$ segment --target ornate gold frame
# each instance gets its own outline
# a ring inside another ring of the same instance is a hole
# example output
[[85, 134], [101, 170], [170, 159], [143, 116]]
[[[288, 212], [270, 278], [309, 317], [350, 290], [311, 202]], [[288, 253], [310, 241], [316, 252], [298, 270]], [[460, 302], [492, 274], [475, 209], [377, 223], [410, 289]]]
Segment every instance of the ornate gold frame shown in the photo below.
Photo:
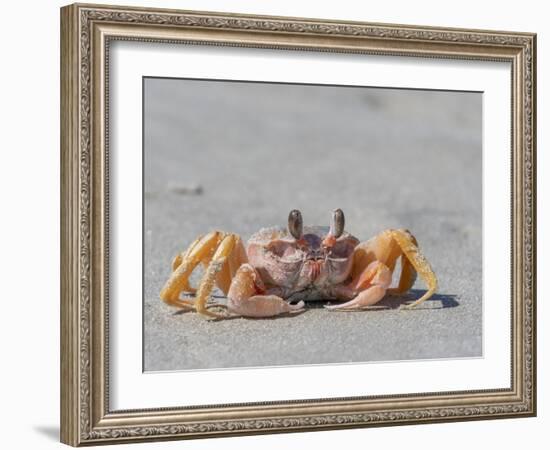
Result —
[[[525, 33], [441, 28], [320, 20], [75, 4], [61, 9], [61, 375], [61, 441], [71, 445], [79, 445], [182, 438], [191, 438], [464, 420], [532, 416], [536, 413], [535, 264], [536, 259], [535, 162], [535, 67], [536, 35]], [[108, 113], [106, 109], [109, 44], [114, 39], [287, 49], [481, 60], [508, 61], [512, 67], [512, 187], [512, 351], [511, 360], [512, 384], [509, 389], [401, 395], [380, 397], [298, 401], [152, 410], [110, 411], [108, 397], [108, 303], [106, 297], [108, 282], [107, 258], [108, 158]]]

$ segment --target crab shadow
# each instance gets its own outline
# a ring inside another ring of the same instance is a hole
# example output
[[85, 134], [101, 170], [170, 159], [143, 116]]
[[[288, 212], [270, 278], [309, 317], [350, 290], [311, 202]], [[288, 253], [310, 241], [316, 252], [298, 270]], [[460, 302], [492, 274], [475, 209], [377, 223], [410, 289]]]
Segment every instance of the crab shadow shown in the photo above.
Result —
[[[411, 303], [422, 296], [426, 292], [423, 290], [413, 289], [404, 295], [388, 295], [375, 305], [365, 308], [370, 311], [378, 311], [397, 310], [404, 306]], [[461, 304], [456, 300], [457, 296], [454, 294], [435, 294], [418, 306], [408, 311], [445, 309], [457, 307]], [[334, 301], [312, 301], [306, 303], [307, 309], [323, 308], [326, 304], [334, 304]]]
[[[310, 308], [307, 305], [304, 309], [296, 311], [292, 311], [287, 313], [283, 313], [276, 316], [268, 317], [246, 317], [238, 315], [230, 315], [224, 316], [217, 318], [214, 317], [206, 319], [210, 322], [233, 320], [241, 319], [242, 320], [266, 320], [266, 321], [299, 316], [305, 313]], [[177, 316], [189, 313], [194, 313], [195, 311], [191, 308], [187, 309], [181, 309], [175, 312], [171, 315]], [[209, 304], [210, 307], [214, 306], [220, 310], [220, 311], [227, 310], [227, 306], [221, 303]], [[217, 294], [210, 296], [214, 299], [220, 299], [224, 300], [227, 298], [225, 296]], [[187, 298], [193, 298], [192, 296]]]
[[[424, 294], [424, 290], [413, 289], [404, 295], [388, 295], [375, 305], [366, 308], [366, 310], [373, 311], [379, 311], [398, 310], [402, 307], [413, 302]], [[324, 305], [333, 304], [336, 302], [323, 300], [321, 301], [305, 301], [306, 307], [302, 310], [288, 313], [284, 313], [277, 316], [258, 318], [252, 318], [236, 315], [209, 319], [209, 321], [215, 322], [221, 320], [234, 320], [238, 319], [245, 320], [275, 320], [302, 315], [311, 309], [324, 309]], [[435, 310], [453, 308], [461, 305], [456, 299], [456, 294], [435, 294], [420, 305], [408, 311]], [[183, 309], [173, 313], [174, 316], [190, 313], [195, 311], [192, 309]], [[213, 295], [212, 297], [216, 299], [225, 299], [224, 295]], [[225, 309], [226, 305], [218, 304], [221, 309]], [[359, 312], [365, 310], [356, 310]], [[347, 312], [355, 312], [353, 311], [344, 311]]]
[[[309, 308], [307, 307], [304, 309], [287, 313], [283, 313], [276, 316], [266, 317], [248, 317], [237, 315], [230, 315], [222, 317], [216, 318], [206, 318], [210, 322], [214, 322], [232, 320], [249, 320], [256, 321], [260, 320], [265, 321], [269, 321], [298, 316], [306, 313]], [[183, 311], [178, 311], [172, 314], [175, 316], [191, 312], [195, 312], [191, 310], [185, 310]]]

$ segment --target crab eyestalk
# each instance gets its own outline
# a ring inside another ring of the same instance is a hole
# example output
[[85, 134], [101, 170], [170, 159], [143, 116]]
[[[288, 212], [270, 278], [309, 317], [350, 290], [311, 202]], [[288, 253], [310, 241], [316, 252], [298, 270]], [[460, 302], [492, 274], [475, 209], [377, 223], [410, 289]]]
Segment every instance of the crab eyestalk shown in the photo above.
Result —
[[329, 231], [327, 235], [324, 239], [322, 245], [326, 248], [331, 248], [335, 244], [337, 239], [343, 234], [345, 225], [345, 217], [343, 212], [340, 208], [333, 211]]
[[294, 209], [289, 213], [288, 220], [288, 229], [290, 233], [296, 240], [300, 240], [303, 236], [303, 221], [302, 216], [299, 210]]
[[335, 238], [339, 238], [343, 234], [345, 225], [345, 219], [343, 211], [340, 209], [335, 209], [332, 214], [332, 219], [329, 234], [333, 235]]

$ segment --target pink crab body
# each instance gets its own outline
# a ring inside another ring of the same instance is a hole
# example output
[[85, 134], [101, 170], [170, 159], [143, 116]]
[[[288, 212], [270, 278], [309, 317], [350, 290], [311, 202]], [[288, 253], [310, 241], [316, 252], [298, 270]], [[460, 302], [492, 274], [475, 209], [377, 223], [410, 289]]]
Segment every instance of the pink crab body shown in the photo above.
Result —
[[[402, 294], [411, 288], [418, 273], [428, 287], [428, 291], [419, 299], [406, 308], [414, 307], [429, 298], [436, 290], [437, 280], [428, 262], [420, 252], [415, 237], [406, 230], [386, 230], [364, 243], [344, 230], [344, 216], [341, 210], [334, 210], [330, 227], [303, 226], [301, 213], [294, 209], [289, 216], [287, 228], [281, 227], [264, 228], [252, 235], [245, 248], [240, 237], [235, 234], [215, 231], [196, 239], [185, 252], [175, 257], [172, 266], [172, 274], [161, 291], [161, 299], [169, 305], [191, 309], [208, 316], [219, 318], [228, 315], [214, 312], [214, 308], [224, 307], [233, 315], [252, 317], [266, 317], [301, 311], [305, 308], [304, 301], [333, 300], [344, 302], [325, 306], [329, 310], [353, 310], [362, 309], [377, 303], [388, 293]], [[189, 276], [200, 262], [206, 269], [196, 290], [189, 286]], [[227, 305], [209, 304], [210, 294], [216, 284], [227, 297]], [[401, 260], [401, 272], [397, 286], [390, 288], [393, 272], [399, 259]], [[180, 298], [181, 291], [195, 294], [195, 301]]]
[[359, 240], [348, 233], [343, 234], [329, 252], [322, 245], [323, 239], [329, 232], [328, 227], [305, 227], [303, 237], [307, 245], [300, 245], [284, 227], [262, 229], [249, 239], [247, 246], [247, 252], [249, 263], [258, 273], [266, 287], [268, 293], [277, 295], [288, 300], [323, 300], [335, 298], [334, 287], [342, 284], [350, 277], [353, 264], [353, 254], [355, 247], [359, 244]]

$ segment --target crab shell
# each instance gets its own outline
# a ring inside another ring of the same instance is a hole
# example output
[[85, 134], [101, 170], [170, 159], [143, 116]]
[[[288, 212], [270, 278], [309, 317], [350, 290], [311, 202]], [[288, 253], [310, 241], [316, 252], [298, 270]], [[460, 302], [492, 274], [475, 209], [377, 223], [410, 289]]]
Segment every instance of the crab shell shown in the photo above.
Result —
[[354, 250], [359, 243], [357, 238], [346, 232], [337, 238], [333, 246], [328, 251], [322, 244], [324, 238], [329, 234], [329, 228], [320, 226], [306, 226], [303, 230], [303, 237], [298, 242], [285, 227], [264, 228], [250, 237], [247, 246], [247, 252], [249, 263], [256, 269], [268, 292], [293, 300], [297, 299], [316, 300], [333, 298], [333, 288], [349, 279], [352, 270]]

